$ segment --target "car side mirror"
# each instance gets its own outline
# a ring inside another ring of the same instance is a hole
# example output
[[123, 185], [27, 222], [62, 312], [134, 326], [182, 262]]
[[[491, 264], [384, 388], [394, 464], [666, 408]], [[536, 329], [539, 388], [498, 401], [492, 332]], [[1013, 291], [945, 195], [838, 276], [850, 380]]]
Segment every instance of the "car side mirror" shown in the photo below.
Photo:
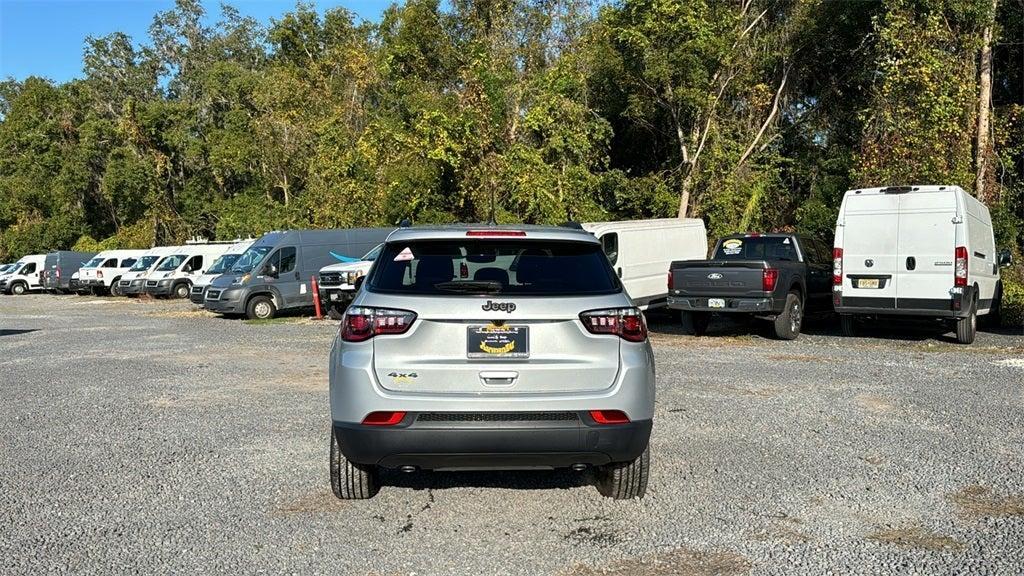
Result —
[[998, 258], [997, 262], [999, 267], [1009, 267], [1013, 262], [1012, 253], [1008, 250], [1005, 249], [998, 252]]
[[268, 264], [265, 270], [266, 275], [275, 278], [279, 277], [279, 272], [277, 266], [273, 264]]
[[190, 266], [186, 265], [187, 266], [184, 266], [182, 270], [185, 274], [189, 274], [192, 272], [192, 268]]
[[354, 288], [356, 292], [358, 292], [363, 284], [365, 279], [365, 276], [360, 276], [355, 279], [354, 284]]

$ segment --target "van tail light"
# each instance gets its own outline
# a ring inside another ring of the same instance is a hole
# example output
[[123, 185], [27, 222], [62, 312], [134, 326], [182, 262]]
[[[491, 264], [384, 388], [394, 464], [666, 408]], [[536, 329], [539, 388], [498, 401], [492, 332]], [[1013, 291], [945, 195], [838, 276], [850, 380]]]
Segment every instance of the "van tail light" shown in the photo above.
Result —
[[766, 292], [773, 292], [777, 283], [779, 270], [774, 268], [764, 268], [762, 274], [762, 290]]
[[647, 327], [642, 313], [638, 308], [629, 307], [627, 308], [619, 308], [588, 311], [580, 314], [581, 321], [587, 330], [593, 334], [611, 334], [616, 335], [627, 341], [636, 342], [642, 342], [646, 340], [648, 335]]
[[376, 411], [369, 414], [363, 419], [362, 424], [372, 426], [393, 426], [399, 424], [405, 418], [406, 412], [402, 411]]
[[59, 267], [55, 269], [56, 271], [56, 278], [58, 278], [58, 280], [61, 276], [61, 270]]
[[622, 424], [626, 424], [630, 422], [628, 416], [623, 412], [619, 410], [593, 410], [589, 411], [590, 417], [598, 424], [603, 425]]
[[350, 307], [346, 312], [341, 322], [340, 333], [342, 340], [350, 342], [361, 342], [369, 339], [377, 335], [387, 335], [402, 334], [408, 331], [416, 317], [414, 312], [404, 310], [366, 307]]
[[835, 247], [833, 251], [833, 284], [837, 286], [842, 286], [843, 255], [843, 248]]
[[967, 285], [968, 273], [968, 257], [967, 248], [963, 246], [958, 246], [955, 250], [954, 282], [954, 286], [960, 287], [964, 287]]
[[667, 279], [667, 287], [670, 292], [674, 289], [674, 283], [673, 274], [671, 270], [668, 272]]

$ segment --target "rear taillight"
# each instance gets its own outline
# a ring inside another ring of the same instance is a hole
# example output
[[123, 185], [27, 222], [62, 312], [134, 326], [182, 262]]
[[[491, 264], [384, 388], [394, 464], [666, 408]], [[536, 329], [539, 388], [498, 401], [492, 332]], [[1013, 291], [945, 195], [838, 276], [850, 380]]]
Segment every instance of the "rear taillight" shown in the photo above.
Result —
[[56, 268], [56, 278], [58, 278], [58, 280], [61, 276], [61, 270], [60, 268]]
[[842, 286], [843, 255], [843, 248], [835, 247], [833, 251], [833, 285]]
[[341, 322], [340, 335], [342, 340], [352, 342], [361, 342], [378, 335], [389, 335], [405, 333], [411, 326], [417, 315], [410, 311], [394, 309], [363, 307], [350, 307], [346, 312]]
[[628, 416], [623, 412], [619, 410], [592, 410], [588, 412], [590, 416], [597, 424], [605, 425], [616, 424], [625, 424], [630, 422]]
[[762, 290], [766, 292], [774, 292], [778, 277], [779, 269], [769, 268], [765, 268], [762, 272]]
[[967, 285], [968, 273], [968, 255], [966, 247], [958, 246], [955, 250], [954, 282], [954, 286], [963, 287]]
[[631, 307], [625, 308], [606, 309], [590, 311], [580, 314], [581, 321], [588, 331], [594, 334], [612, 334], [632, 342], [641, 342], [647, 339], [647, 328], [641, 311], [636, 308]]
[[405, 418], [406, 412], [402, 411], [378, 411], [369, 413], [363, 420], [361, 424], [372, 426], [393, 426], [399, 424]]
[[670, 292], [674, 289], [674, 281], [672, 271], [671, 273], [671, 269], [668, 273], [667, 280], [667, 287]]

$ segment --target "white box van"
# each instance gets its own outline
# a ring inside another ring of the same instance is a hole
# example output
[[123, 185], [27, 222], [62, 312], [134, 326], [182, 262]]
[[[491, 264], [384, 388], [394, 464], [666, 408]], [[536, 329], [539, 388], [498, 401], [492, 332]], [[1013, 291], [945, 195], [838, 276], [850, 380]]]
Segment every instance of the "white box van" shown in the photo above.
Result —
[[841, 319], [844, 334], [853, 335], [860, 316], [896, 315], [941, 318], [955, 325], [958, 342], [969, 344], [974, 340], [978, 316], [998, 313], [1001, 291], [999, 267], [1010, 264], [1009, 252], [997, 253], [988, 208], [958, 186], [906, 186], [852, 190], [846, 192], [838, 215], [834, 245], [833, 304]]
[[205, 295], [205, 291], [208, 285], [217, 277], [229, 271], [236, 261], [256, 240], [251, 238], [246, 240], [239, 240], [229, 246], [226, 251], [207, 268], [204, 274], [193, 280], [190, 298], [191, 302], [202, 306]]
[[138, 258], [147, 252], [146, 250], [108, 250], [99, 253], [80, 269], [79, 280], [79, 285], [89, 290], [95, 294], [109, 293], [112, 286], [134, 265]]
[[682, 260], [701, 260], [707, 257], [707, 234], [703, 220], [695, 218], [682, 219], [669, 218], [663, 219], [583, 223], [582, 227], [600, 240], [612, 266], [635, 305], [643, 309], [651, 309], [666, 306], [668, 293], [666, 276], [673, 261]]
[[154, 247], [145, 252], [126, 273], [122, 275], [119, 281], [112, 289], [112, 295], [137, 296], [143, 293], [145, 280], [164, 258], [174, 253], [180, 247], [174, 246]]
[[159, 297], [189, 298], [193, 281], [205, 274], [207, 268], [233, 244], [221, 241], [220, 243], [194, 243], [176, 247], [172, 254], [164, 257], [152, 272], [148, 274], [144, 286], [144, 292], [150, 296]]
[[0, 292], [18, 295], [24, 294], [30, 291], [42, 291], [41, 273], [44, 269], [46, 254], [25, 255], [20, 260], [0, 278]]

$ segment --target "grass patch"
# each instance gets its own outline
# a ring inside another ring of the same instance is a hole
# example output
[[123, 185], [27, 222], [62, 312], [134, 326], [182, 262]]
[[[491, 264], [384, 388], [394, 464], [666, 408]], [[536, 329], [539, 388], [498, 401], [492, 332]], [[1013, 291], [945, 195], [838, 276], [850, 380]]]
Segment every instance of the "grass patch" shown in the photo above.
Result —
[[920, 526], [903, 527], [882, 529], [866, 537], [877, 542], [905, 547], [934, 551], [949, 550], [959, 550], [964, 548], [964, 544], [954, 538], [936, 533]]
[[599, 567], [576, 565], [561, 573], [566, 576], [728, 576], [744, 574], [750, 571], [752, 564], [744, 557], [733, 552], [701, 551], [679, 548], [641, 557], [610, 561]]
[[997, 517], [1024, 516], [1024, 498], [1017, 496], [1002, 496], [995, 493], [990, 489], [979, 485], [970, 485], [950, 495], [949, 499], [958, 507], [963, 515], [974, 517]]
[[242, 322], [249, 325], [265, 325], [288, 324], [296, 324], [301, 323], [307, 319], [300, 317], [274, 317], [276, 318], [264, 319], [243, 319]]

